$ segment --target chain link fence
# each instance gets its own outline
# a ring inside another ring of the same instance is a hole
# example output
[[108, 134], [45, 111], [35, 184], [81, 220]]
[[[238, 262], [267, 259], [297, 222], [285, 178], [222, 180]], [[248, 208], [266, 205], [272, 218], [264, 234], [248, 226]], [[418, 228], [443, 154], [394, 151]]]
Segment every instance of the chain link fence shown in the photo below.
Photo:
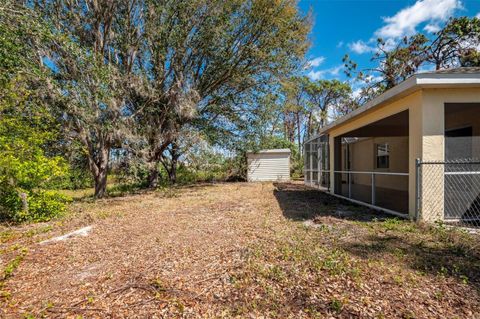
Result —
[[425, 162], [417, 161], [417, 218], [426, 221], [436, 221], [441, 220], [448, 224], [456, 225], [464, 227], [475, 227], [480, 228], [480, 161], [464, 160], [451, 161]]

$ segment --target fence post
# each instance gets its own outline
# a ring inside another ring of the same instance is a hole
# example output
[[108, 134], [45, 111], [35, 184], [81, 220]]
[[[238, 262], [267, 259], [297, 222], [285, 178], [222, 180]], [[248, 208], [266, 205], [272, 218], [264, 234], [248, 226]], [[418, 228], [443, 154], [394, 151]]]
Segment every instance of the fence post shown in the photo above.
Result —
[[420, 174], [421, 162], [420, 158], [416, 158], [415, 163], [415, 179], [416, 185], [415, 208], [415, 221], [419, 220], [420, 200], [421, 196], [421, 192], [420, 187], [421, 187], [420, 178]]
[[314, 183], [313, 178], [313, 161], [312, 148], [313, 142], [311, 145], [310, 143], [309, 153], [309, 157], [310, 167], [309, 165], [310, 173], [309, 171], [310, 179], [310, 185], [311, 187]]
[[322, 154], [321, 150], [322, 146], [321, 147], [322, 143], [319, 143], [320, 147], [317, 148], [317, 172], [318, 170], [317, 177], [317, 187], [320, 188], [321, 186], [321, 179], [323, 172], [322, 174], [323, 169], [322, 164]]
[[372, 205], [375, 205], [376, 200], [375, 185], [375, 175], [373, 172], [371, 175], [371, 182], [372, 188], [371, 199]]
[[352, 197], [351, 194], [351, 174], [352, 173], [348, 172], [348, 192], [349, 196], [347, 197], [351, 198]]

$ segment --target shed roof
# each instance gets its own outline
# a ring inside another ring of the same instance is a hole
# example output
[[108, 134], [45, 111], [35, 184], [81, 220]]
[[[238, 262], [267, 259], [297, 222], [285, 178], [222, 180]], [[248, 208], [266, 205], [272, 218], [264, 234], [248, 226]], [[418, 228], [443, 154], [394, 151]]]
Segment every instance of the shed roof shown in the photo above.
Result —
[[316, 138], [326, 133], [337, 126], [358, 117], [363, 113], [369, 110], [379, 108], [386, 104], [411, 94], [416, 91], [427, 88], [445, 88], [468, 87], [480, 87], [480, 67], [462, 67], [460, 68], [448, 69], [430, 72], [420, 73], [414, 75], [392, 88], [388, 90], [359, 108], [320, 129], [319, 133], [309, 138], [308, 141]]
[[257, 154], [274, 153], [286, 153], [290, 154], [291, 152], [291, 150], [287, 148], [283, 149], [269, 149], [261, 150], [256, 152], [250, 151], [247, 152], [247, 154]]

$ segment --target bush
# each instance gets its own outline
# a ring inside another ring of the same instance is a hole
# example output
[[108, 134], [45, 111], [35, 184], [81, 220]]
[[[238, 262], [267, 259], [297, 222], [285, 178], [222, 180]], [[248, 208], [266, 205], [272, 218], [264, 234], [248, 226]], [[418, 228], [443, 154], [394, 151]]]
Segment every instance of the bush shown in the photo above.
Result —
[[177, 184], [191, 184], [201, 182], [205, 182], [224, 181], [226, 178], [226, 172], [221, 169], [213, 170], [215, 169], [209, 170], [195, 170], [197, 169], [187, 167], [183, 165], [179, 165], [177, 172]]
[[112, 167], [111, 172], [114, 175], [117, 182], [123, 185], [129, 185], [129, 187], [146, 187], [148, 184], [149, 169], [147, 164], [143, 161], [138, 159], [129, 158], [123, 161], [116, 165]]
[[5, 191], [1, 193], [0, 208], [0, 219], [18, 222], [32, 221], [36, 222], [47, 221], [53, 218], [58, 217], [65, 213], [67, 209], [67, 205], [72, 199], [68, 197], [51, 190], [26, 191], [27, 197], [28, 210], [24, 210], [23, 207], [22, 200], [18, 193], [13, 191]]
[[51, 179], [44, 183], [42, 187], [46, 189], [65, 190], [65, 189], [72, 190], [83, 189], [93, 187], [93, 179], [90, 172], [88, 170], [69, 166], [64, 175], [57, 177]]
[[28, 199], [29, 210], [25, 220], [32, 221], [46, 221], [51, 219], [55, 217], [59, 217], [67, 211], [67, 204], [71, 202], [71, 198], [57, 192], [48, 190], [43, 190], [33, 193], [31, 193]]

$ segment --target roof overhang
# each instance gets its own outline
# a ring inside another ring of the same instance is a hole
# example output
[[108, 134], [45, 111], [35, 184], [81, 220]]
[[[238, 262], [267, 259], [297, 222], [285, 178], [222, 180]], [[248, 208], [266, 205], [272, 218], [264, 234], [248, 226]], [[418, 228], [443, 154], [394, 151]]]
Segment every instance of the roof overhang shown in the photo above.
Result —
[[306, 142], [307, 142], [327, 133], [338, 126], [355, 119], [361, 116], [365, 112], [379, 108], [387, 104], [407, 96], [419, 90], [425, 89], [446, 88], [480, 87], [480, 73], [421, 73], [413, 76], [387, 91], [355, 110], [320, 129], [319, 133], [309, 138]]

